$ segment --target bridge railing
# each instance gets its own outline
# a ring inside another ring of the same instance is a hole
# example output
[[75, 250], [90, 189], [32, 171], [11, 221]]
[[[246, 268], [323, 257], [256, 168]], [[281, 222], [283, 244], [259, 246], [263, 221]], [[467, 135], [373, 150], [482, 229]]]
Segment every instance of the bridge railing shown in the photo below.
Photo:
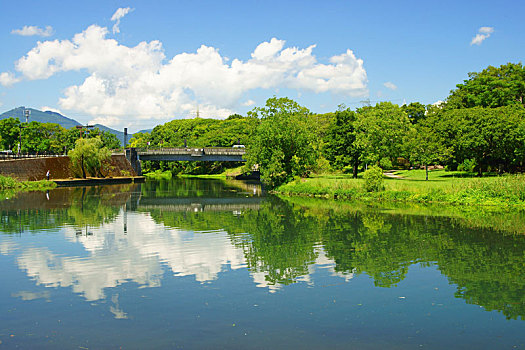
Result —
[[19, 153], [21, 154], [13, 153], [5, 153], [0, 151], [0, 161], [4, 161], [21, 159], [40, 158], [64, 157], [66, 155], [62, 154], [58, 154], [38, 153]]
[[178, 155], [205, 154], [208, 155], [243, 155], [246, 153], [244, 148], [213, 147], [206, 147], [202, 148], [196, 147], [189, 147], [185, 148], [157, 148], [153, 149], [147, 148], [140, 148], [136, 150], [139, 155], [171, 155], [169, 154]]

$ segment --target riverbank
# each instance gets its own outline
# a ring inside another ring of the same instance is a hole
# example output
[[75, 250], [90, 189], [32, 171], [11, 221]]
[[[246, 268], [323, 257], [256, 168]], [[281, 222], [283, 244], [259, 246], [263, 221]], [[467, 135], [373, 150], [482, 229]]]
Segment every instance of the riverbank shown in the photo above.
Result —
[[46, 180], [34, 181], [19, 181], [10, 177], [0, 176], [0, 200], [1, 200], [13, 197], [16, 193], [20, 192], [39, 191], [46, 191], [57, 187], [57, 184], [55, 182]]
[[52, 181], [59, 187], [67, 187], [84, 186], [107, 185], [119, 184], [140, 183], [145, 181], [145, 176], [132, 176], [130, 177], [120, 177], [98, 178], [76, 179], [57, 179]]
[[215, 179], [228, 179], [249, 180], [260, 179], [258, 172], [250, 174], [243, 173], [243, 167], [241, 167], [226, 169], [224, 172], [216, 174], [181, 174], [173, 175], [169, 170], [163, 171], [157, 170], [153, 172], [146, 173], [143, 175], [147, 178], [160, 180], [161, 179], [170, 179], [174, 176], [186, 178], [192, 178]]
[[354, 180], [351, 175], [341, 174], [324, 174], [305, 179], [298, 179], [274, 189], [274, 193], [291, 196], [303, 196], [366, 201], [383, 201], [429, 203], [440, 203], [461, 205], [501, 206], [525, 209], [525, 175], [511, 175], [476, 178], [470, 174], [461, 172], [449, 172], [442, 170], [430, 171], [429, 180], [425, 182], [424, 170], [412, 170], [392, 172], [390, 177], [385, 177], [385, 190], [376, 192], [367, 192], [364, 187], [364, 180], [360, 178]]

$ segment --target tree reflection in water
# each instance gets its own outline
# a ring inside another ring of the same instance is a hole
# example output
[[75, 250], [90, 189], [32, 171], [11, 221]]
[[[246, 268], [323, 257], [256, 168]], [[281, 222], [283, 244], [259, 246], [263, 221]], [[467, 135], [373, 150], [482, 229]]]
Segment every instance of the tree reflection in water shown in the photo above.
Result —
[[[0, 203], [0, 232], [7, 234], [55, 230], [59, 227], [72, 227], [82, 234], [103, 235], [115, 221], [127, 225], [128, 213], [135, 215], [132, 232], [136, 232], [139, 218], [151, 218], [155, 224], [172, 231], [165, 237], [145, 232], [118, 238], [128, 243], [106, 244], [95, 249], [113, 249], [110, 253], [117, 255], [156, 256], [178, 275], [193, 274], [203, 280], [216, 277], [222, 265], [235, 260], [236, 268], [246, 266], [253, 275], [262, 276], [267, 286], [282, 286], [309, 279], [312, 271], [321, 260], [332, 262], [334, 274], [342, 276], [369, 275], [377, 287], [393, 287], [403, 282], [411, 265], [436, 266], [457, 288], [455, 296], [490, 310], [498, 310], [510, 319], [525, 318], [525, 235], [519, 231], [525, 224], [522, 213], [484, 213], [479, 210], [450, 214], [447, 209], [404, 207], [378, 208], [349, 203], [292, 198], [260, 197], [260, 188], [245, 185], [236, 187], [235, 182], [178, 179], [170, 182], [151, 182], [141, 186], [133, 185], [51, 190], [48, 201], [44, 193], [27, 193]], [[206, 263], [196, 261], [182, 269], [184, 251], [175, 251], [189, 241], [181, 238], [191, 231], [193, 243], [201, 236], [200, 244], [221, 244], [221, 249], [209, 248], [209, 254], [192, 258], [209, 259]], [[150, 286], [158, 286], [159, 264], [148, 261], [139, 280]], [[192, 269], [196, 266], [207, 266], [212, 275], [200, 274]], [[212, 237], [225, 233], [231, 248], [221, 239], [214, 243]], [[116, 301], [115, 312], [124, 317]], [[146, 282], [147, 276], [154, 276], [152, 283]], [[116, 276], [113, 285], [125, 277]], [[92, 298], [101, 297], [98, 290]], [[157, 249], [151, 247], [158, 240]], [[154, 273], [146, 271], [150, 265]], [[100, 259], [107, 264], [109, 259]], [[102, 268], [116, 268], [106, 265]]]

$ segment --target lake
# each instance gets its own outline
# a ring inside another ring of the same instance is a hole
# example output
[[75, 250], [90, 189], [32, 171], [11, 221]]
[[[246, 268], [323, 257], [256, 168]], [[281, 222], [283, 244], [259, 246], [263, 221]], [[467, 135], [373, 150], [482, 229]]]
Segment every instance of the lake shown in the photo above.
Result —
[[386, 349], [525, 349], [525, 214], [518, 212], [497, 212], [475, 208], [366, 204], [302, 198], [280, 198], [265, 194], [257, 183], [179, 178], [138, 184], [54, 189], [48, 192], [23, 193], [0, 202], [0, 348], [39, 349], [177, 349], [223, 348], [228, 349]]

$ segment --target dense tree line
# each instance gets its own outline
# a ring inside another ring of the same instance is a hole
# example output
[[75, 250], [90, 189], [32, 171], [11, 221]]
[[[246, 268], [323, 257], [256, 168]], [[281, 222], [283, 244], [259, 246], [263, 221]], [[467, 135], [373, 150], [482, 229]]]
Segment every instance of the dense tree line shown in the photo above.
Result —
[[[264, 107], [255, 107], [246, 117], [234, 115], [225, 120], [201, 119], [175, 120], [157, 127], [150, 133], [134, 135], [130, 143], [133, 147], [194, 147], [215, 146], [230, 147], [237, 143], [246, 145], [248, 151], [246, 169], [250, 170], [258, 166], [264, 181], [271, 186], [277, 186], [299, 176], [306, 176], [313, 171], [325, 171], [329, 169], [351, 172], [356, 176], [359, 170], [371, 165], [378, 165], [383, 168], [415, 166], [443, 165], [452, 170], [476, 171], [480, 176], [485, 172], [520, 172], [525, 170], [525, 68], [520, 64], [509, 63], [498, 68], [491, 66], [479, 73], [470, 73], [469, 78], [452, 90], [446, 101], [439, 105], [426, 105], [416, 102], [401, 106], [387, 102], [352, 110], [342, 105], [334, 113], [314, 114], [291, 99], [273, 97], [268, 99]], [[178, 164], [148, 164], [150, 168], [195, 173], [219, 171], [226, 165], [218, 163], [182, 162]]]
[[0, 120], [0, 147], [4, 150], [12, 150], [15, 154], [18, 150], [18, 144], [21, 143], [21, 153], [38, 153], [65, 154], [70, 150], [75, 149], [75, 142], [80, 138], [91, 138], [100, 137], [103, 143], [103, 146], [109, 149], [117, 149], [121, 147], [120, 142], [115, 135], [106, 131], [102, 131], [98, 128], [92, 129], [80, 129], [74, 128], [66, 129], [57, 124], [51, 123], [42, 123], [34, 121], [27, 123], [22, 123], [16, 118], [8, 118]]

